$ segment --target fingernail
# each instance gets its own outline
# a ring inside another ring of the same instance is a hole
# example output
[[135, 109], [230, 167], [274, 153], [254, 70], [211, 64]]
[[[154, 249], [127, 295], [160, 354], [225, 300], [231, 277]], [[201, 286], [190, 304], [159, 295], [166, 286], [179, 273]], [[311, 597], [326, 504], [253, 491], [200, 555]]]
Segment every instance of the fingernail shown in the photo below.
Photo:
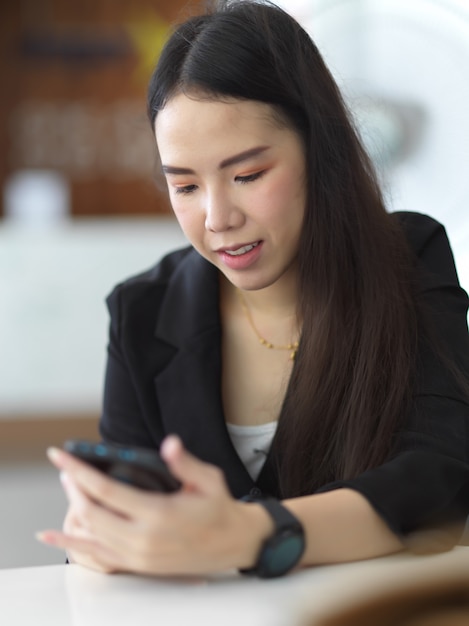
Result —
[[176, 435], [168, 435], [163, 441], [161, 445], [160, 452], [164, 459], [169, 454], [171, 454], [171, 450], [176, 449], [181, 446], [181, 442], [180, 438]]
[[61, 457], [61, 451], [58, 449], [53, 447], [49, 447], [46, 452], [49, 459], [53, 462], [59, 462]]
[[35, 534], [35, 538], [39, 541], [43, 543], [51, 544], [54, 543], [52, 535], [46, 531], [40, 531], [36, 533]]

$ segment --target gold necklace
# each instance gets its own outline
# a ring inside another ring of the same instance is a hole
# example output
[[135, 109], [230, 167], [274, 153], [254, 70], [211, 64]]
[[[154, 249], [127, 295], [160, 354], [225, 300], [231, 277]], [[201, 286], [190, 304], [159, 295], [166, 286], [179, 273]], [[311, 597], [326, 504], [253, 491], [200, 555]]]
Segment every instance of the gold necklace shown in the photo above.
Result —
[[268, 341], [260, 334], [255, 325], [250, 312], [248, 308], [244, 297], [241, 290], [237, 289], [238, 296], [244, 313], [252, 329], [257, 337], [260, 344], [269, 349], [280, 350], [286, 350], [290, 351], [290, 360], [294, 362], [299, 345], [299, 341], [295, 341], [295, 342], [284, 345], [277, 345], [272, 343]]

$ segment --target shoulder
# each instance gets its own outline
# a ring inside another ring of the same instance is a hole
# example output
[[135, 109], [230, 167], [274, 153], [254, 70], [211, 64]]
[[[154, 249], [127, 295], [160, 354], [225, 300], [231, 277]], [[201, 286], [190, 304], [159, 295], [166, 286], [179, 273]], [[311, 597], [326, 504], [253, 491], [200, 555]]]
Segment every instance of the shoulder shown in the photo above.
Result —
[[187, 264], [190, 268], [191, 257], [199, 257], [198, 253], [190, 246], [174, 251], [164, 256], [157, 264], [142, 272], [129, 277], [115, 286], [107, 297], [106, 302], [112, 317], [119, 313], [124, 316], [137, 310], [142, 313], [146, 311], [154, 314], [165, 294], [168, 286], [181, 267]]
[[390, 214], [401, 226], [406, 236], [408, 242], [410, 246], [417, 255], [421, 253], [432, 239], [439, 236], [447, 239], [444, 226], [435, 219], [425, 214], [413, 212], [407, 212], [401, 211]]
[[459, 285], [452, 249], [444, 226], [434, 218], [424, 214], [409, 212], [397, 212], [390, 215], [399, 222], [403, 230], [410, 248], [418, 259], [419, 265], [428, 279], [431, 275], [434, 279], [444, 280], [442, 282]]
[[191, 247], [187, 247], [171, 253], [162, 258], [160, 262], [146, 271], [131, 277], [116, 286], [106, 300], [111, 320], [111, 335], [125, 343], [130, 343], [136, 351], [148, 351], [150, 341], [155, 338], [177, 346], [182, 345], [185, 339], [218, 325], [218, 269]]

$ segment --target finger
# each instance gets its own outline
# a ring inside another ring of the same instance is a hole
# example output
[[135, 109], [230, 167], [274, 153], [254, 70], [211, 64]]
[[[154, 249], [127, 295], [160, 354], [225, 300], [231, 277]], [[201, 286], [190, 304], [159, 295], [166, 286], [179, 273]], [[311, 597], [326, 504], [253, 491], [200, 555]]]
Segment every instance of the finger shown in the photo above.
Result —
[[[60, 470], [66, 470], [72, 468], [76, 468], [80, 467], [93, 469], [89, 465], [70, 454], [58, 448], [54, 447], [51, 447], [47, 449], [46, 453], [50, 461]], [[91, 471], [97, 471], [96, 469]]]
[[60, 475], [60, 480], [68, 500], [70, 507], [74, 514], [78, 519], [85, 519], [92, 510], [102, 511], [103, 509], [101, 503], [92, 498], [89, 494], [82, 490], [68, 473], [63, 470]]
[[[71, 515], [75, 524], [79, 525], [81, 527], [86, 527], [86, 520], [92, 508], [92, 500], [82, 491], [80, 489], [69, 475], [63, 470], [60, 475], [60, 479], [65, 491], [69, 504], [70, 510], [69, 515]], [[95, 506], [102, 508], [99, 503], [95, 503]]]
[[[122, 536], [118, 535], [114, 540], [112, 537], [113, 523], [109, 523], [103, 522], [105, 526], [105, 536], [98, 534], [95, 529], [96, 523], [89, 523], [81, 518], [77, 511], [77, 507], [71, 503], [64, 521], [62, 534], [56, 534], [56, 531], [47, 531], [48, 534], [46, 538], [42, 539], [46, 544], [48, 536], [50, 540], [50, 545], [57, 545], [56, 538], [60, 539], [63, 536], [86, 540], [92, 544], [99, 545], [104, 549], [107, 548], [113, 556], [112, 563], [113, 571], [125, 569], [124, 564], [121, 558], [121, 554], [126, 554], [126, 546]], [[70, 562], [77, 562], [82, 565], [96, 569], [104, 569], [108, 571], [111, 565], [111, 561], [107, 559], [108, 563], [91, 563], [93, 556], [88, 554], [84, 554], [64, 546], [68, 558]], [[81, 498], [86, 497], [81, 494]]]
[[84, 492], [88, 491], [87, 486], [93, 483], [93, 481], [101, 481], [105, 476], [103, 473], [87, 463], [78, 459], [72, 455], [58, 448], [51, 447], [47, 451], [47, 455], [49, 459], [60, 471], [60, 478], [63, 486], [66, 492], [70, 485], [69, 481], [73, 481], [82, 488]]
[[73, 506], [75, 504], [81, 502], [81, 494], [71, 478], [65, 471], [60, 471], [60, 481], [65, 492], [69, 504]]
[[53, 464], [65, 473], [76, 486], [91, 499], [125, 517], [131, 517], [136, 510], [149, 506], [148, 500], [150, 495], [145, 492], [106, 476], [104, 473], [79, 460], [62, 450], [55, 448], [50, 448], [47, 452], [48, 456]]
[[117, 560], [111, 551], [91, 540], [86, 538], [73, 536], [54, 530], [46, 530], [36, 533], [36, 539], [42, 543], [49, 546], [64, 550], [74, 556], [73, 561], [97, 571], [108, 573], [119, 571], [119, 567], [115, 564]]
[[77, 487], [67, 474], [63, 473], [62, 481], [65, 487], [70, 504], [70, 514], [66, 517], [71, 517], [72, 521], [73, 537], [83, 535], [82, 531], [77, 533], [75, 529], [84, 530], [87, 535], [93, 538], [99, 538], [99, 543], [116, 553], [125, 551], [125, 547], [133, 533], [132, 525], [133, 521], [91, 499]]
[[195, 491], [209, 495], [226, 488], [223, 475], [220, 469], [210, 464], [204, 462], [194, 456], [185, 449], [180, 439], [177, 436], [171, 435], [166, 437], [161, 446], [160, 453], [162, 457], [167, 464], [172, 474], [183, 483], [185, 490], [191, 491]]

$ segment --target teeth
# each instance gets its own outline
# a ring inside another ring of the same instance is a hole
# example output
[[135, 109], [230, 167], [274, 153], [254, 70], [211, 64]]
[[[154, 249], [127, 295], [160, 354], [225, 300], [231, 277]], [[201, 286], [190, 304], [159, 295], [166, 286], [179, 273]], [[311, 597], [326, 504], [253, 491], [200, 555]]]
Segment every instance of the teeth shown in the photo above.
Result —
[[257, 243], [253, 244], [250, 244], [246, 246], [244, 246], [236, 250], [226, 250], [226, 253], [232, 256], [236, 256], [244, 254], [248, 252], [254, 248], [259, 244]]

